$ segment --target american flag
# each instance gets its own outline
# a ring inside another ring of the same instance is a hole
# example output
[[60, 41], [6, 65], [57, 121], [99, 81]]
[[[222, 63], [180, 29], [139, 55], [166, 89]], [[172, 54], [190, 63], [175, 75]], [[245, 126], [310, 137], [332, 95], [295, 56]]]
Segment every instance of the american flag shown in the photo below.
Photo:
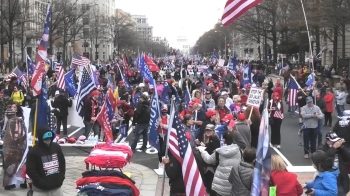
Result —
[[289, 95], [288, 93], [289, 106], [295, 106], [297, 105], [296, 101], [296, 97], [299, 91], [299, 89], [297, 83], [293, 77], [290, 77], [289, 82]]
[[28, 55], [27, 53], [26, 58], [27, 70], [28, 74], [33, 74], [34, 73], [35, 65], [31, 59]]
[[79, 66], [84, 66], [90, 63], [90, 60], [88, 58], [78, 55], [80, 54], [74, 53], [73, 52], [72, 61], [71, 63]]
[[262, 0], [228, 0], [226, 3], [224, 10], [224, 11], [221, 21], [222, 19], [222, 22], [223, 26], [227, 26], [236, 20], [246, 12], [250, 9], [254, 7], [258, 4], [262, 2]]
[[28, 78], [27, 74], [24, 74], [20, 77], [20, 81], [23, 82], [25, 86], [27, 86]]
[[283, 107], [282, 103], [278, 102], [276, 106], [277, 106], [275, 112], [274, 113], [274, 117], [277, 118], [283, 119], [283, 114], [281, 108]]
[[24, 74], [18, 67], [14, 67], [16, 68], [6, 77], [9, 78], [15, 77], [19, 78]]
[[57, 63], [55, 67], [55, 71], [57, 75], [58, 78], [57, 83], [57, 88], [61, 89], [65, 89], [65, 79], [64, 77], [65, 75], [63, 67], [59, 64]]
[[168, 141], [169, 149], [173, 156], [181, 163], [182, 167], [182, 171], [184, 182], [186, 189], [186, 195], [195, 196], [206, 196], [207, 194], [203, 184], [203, 181], [199, 172], [195, 158], [193, 154], [192, 149], [186, 136], [184, 127], [181, 123], [178, 114], [174, 114], [176, 113], [174, 104], [172, 104], [171, 111], [170, 119], [172, 119], [172, 127], [169, 127], [168, 134]]
[[87, 70], [85, 66], [83, 69], [81, 80], [79, 86], [80, 86], [79, 89], [77, 93], [77, 101], [76, 110], [81, 118], [83, 115], [82, 108], [84, 104], [84, 100], [94, 89], [96, 87], [95, 84], [91, 78], [90, 75]]

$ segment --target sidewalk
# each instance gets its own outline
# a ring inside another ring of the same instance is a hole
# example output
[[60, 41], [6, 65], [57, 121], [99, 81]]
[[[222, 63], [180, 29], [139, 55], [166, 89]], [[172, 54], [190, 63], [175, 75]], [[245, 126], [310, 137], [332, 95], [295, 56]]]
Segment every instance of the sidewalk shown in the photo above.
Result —
[[[138, 164], [131, 163], [126, 166], [123, 170], [123, 172], [131, 172], [131, 178], [137, 183], [135, 183], [141, 192], [141, 196], [156, 196], [158, 182], [160, 182], [160, 191], [161, 189], [162, 178], [158, 178], [158, 176], [153, 170]], [[76, 181], [81, 177], [81, 173], [85, 171], [86, 166], [84, 160], [87, 157], [76, 156], [78, 157], [66, 157], [66, 163], [67, 167], [66, 176], [65, 180], [62, 186], [63, 191], [65, 196], [73, 196], [77, 194], [76, 185]], [[2, 184], [2, 169], [0, 169], [0, 196], [21, 196], [26, 195], [27, 191], [23, 189], [19, 188], [9, 191], [4, 191]], [[169, 193], [168, 182], [166, 182], [166, 188], [166, 193]], [[169, 195], [165, 194], [163, 195]]]

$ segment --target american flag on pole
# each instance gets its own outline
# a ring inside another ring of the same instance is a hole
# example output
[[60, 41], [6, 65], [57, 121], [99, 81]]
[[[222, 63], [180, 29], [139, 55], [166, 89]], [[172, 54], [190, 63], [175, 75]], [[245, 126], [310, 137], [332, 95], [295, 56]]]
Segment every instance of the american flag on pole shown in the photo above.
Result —
[[73, 52], [72, 61], [71, 63], [79, 66], [84, 66], [90, 63], [90, 60], [88, 58], [78, 55], [80, 54], [74, 53]]
[[288, 93], [289, 106], [295, 106], [297, 105], [296, 101], [296, 97], [299, 91], [299, 87], [298, 87], [297, 83], [293, 77], [290, 77], [289, 82], [289, 95]]
[[38, 51], [36, 57], [36, 64], [34, 72], [31, 83], [31, 86], [33, 90], [33, 95], [36, 96], [41, 94], [43, 81], [44, 76], [46, 72], [45, 60], [47, 59], [47, 51], [49, 44], [49, 37], [51, 18], [51, 7], [49, 3], [47, 9], [46, 20], [44, 26], [43, 34], [40, 43], [38, 47]]
[[24, 86], [27, 86], [28, 78], [27, 74], [22, 74], [24, 75], [20, 76], [20, 82], [23, 82]]
[[24, 74], [18, 67], [14, 67], [16, 68], [6, 77], [9, 78], [15, 77], [19, 78]]
[[182, 172], [187, 196], [207, 196], [206, 190], [205, 190], [203, 182], [191, 147], [185, 133], [185, 129], [180, 120], [178, 114], [176, 114], [174, 103], [172, 103], [170, 119], [172, 119], [169, 124], [172, 124], [172, 127], [169, 127], [168, 134], [168, 146], [170, 151], [175, 158], [181, 163], [182, 167]]
[[82, 107], [83, 107], [85, 98], [93, 91], [96, 86], [95, 85], [95, 84], [91, 78], [90, 75], [87, 70], [85, 66], [83, 69], [81, 80], [79, 85], [79, 89], [77, 93], [77, 101], [76, 110], [81, 117], [83, 116]]
[[65, 75], [63, 67], [59, 64], [57, 63], [55, 67], [55, 71], [57, 75], [58, 79], [57, 77], [57, 88], [61, 89], [65, 89], [65, 79], [64, 77]]
[[236, 20], [246, 12], [250, 9], [254, 7], [258, 4], [262, 2], [262, 0], [228, 0], [226, 3], [224, 10], [224, 11], [221, 21], [222, 19], [222, 22], [223, 26], [227, 26]]

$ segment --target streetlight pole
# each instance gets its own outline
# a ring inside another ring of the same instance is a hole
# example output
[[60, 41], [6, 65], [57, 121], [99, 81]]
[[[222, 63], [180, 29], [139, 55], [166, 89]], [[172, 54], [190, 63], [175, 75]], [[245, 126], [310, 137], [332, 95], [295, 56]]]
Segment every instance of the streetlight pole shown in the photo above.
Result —
[[224, 39], [225, 45], [224, 50], [225, 48], [225, 60], [227, 57], [227, 47], [226, 49], [227, 45], [227, 39], [225, 38], [227, 38], [225, 33], [221, 31], [214, 31], [217, 33], [223, 33], [224, 35]]

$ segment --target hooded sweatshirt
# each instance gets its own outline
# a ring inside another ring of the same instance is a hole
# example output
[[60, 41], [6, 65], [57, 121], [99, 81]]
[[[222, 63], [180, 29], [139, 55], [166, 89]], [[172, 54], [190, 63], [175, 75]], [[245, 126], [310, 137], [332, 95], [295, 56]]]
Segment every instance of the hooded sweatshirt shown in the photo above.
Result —
[[[27, 156], [26, 166], [27, 170], [27, 174], [32, 180], [34, 185], [33, 190], [40, 192], [41, 191], [47, 191], [54, 190], [61, 187], [65, 178], [66, 164], [65, 159], [60, 146], [56, 143], [51, 143], [49, 147], [44, 143], [42, 137], [46, 132], [50, 131], [48, 127], [38, 127], [37, 132], [38, 141], [35, 146], [30, 149]], [[55, 135], [56, 134], [52, 133], [51, 141], [53, 141]]]

